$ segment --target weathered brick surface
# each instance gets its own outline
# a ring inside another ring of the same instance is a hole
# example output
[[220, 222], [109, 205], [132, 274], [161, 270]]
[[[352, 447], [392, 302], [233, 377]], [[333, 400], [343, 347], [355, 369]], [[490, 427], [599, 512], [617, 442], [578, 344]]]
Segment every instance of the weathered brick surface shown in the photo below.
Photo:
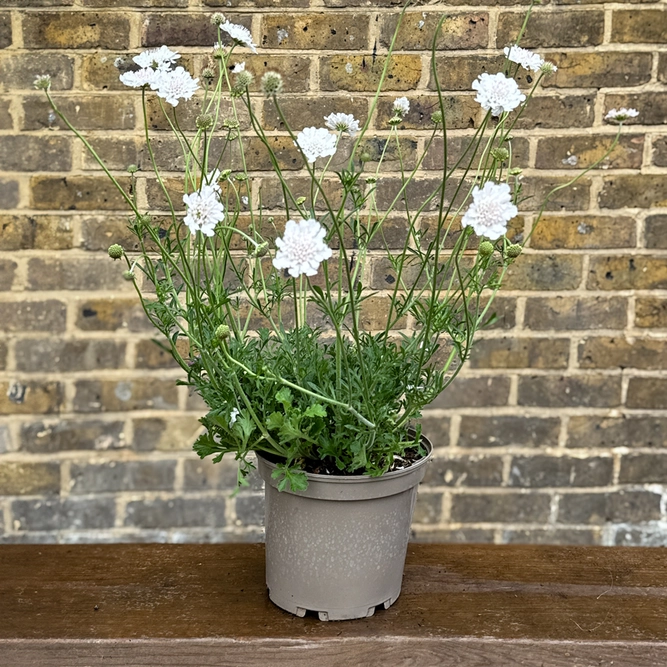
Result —
[[129, 44], [130, 21], [121, 14], [101, 12], [88, 12], [42, 11], [33, 13], [25, 13], [22, 17], [23, 43], [26, 48], [35, 49], [88, 49], [95, 48], [112, 49], [127, 48]]
[[[529, 0], [416, 0], [405, 15], [384, 86], [373, 111], [371, 105], [402, 0], [4, 0], [0, 14], [0, 374], [0, 542], [72, 541], [96, 535], [103, 541], [260, 539], [263, 522], [262, 483], [256, 472], [235, 499], [236, 463], [200, 461], [191, 451], [206, 405], [173, 381], [182, 374], [171, 358], [151, 341], [155, 334], [119, 264], [109, 261], [105, 250], [116, 241], [132, 254], [139, 246], [127, 229], [127, 206], [96, 164], [32, 85], [37, 74], [50, 73], [54, 99], [129, 189], [126, 166], [139, 164], [136, 187], [140, 208], [154, 211], [158, 225], [165, 219], [166, 200], [152, 173], [142, 134], [141, 92], [126, 89], [118, 79], [141, 49], [165, 44], [183, 51], [180, 63], [199, 78], [217, 34], [208, 17], [218, 9], [251, 30], [259, 53], [240, 47], [236, 53], [253, 75], [252, 101], [297, 197], [311, 194], [300, 158], [271, 100], [261, 95], [259, 79], [268, 70], [282, 73], [285, 90], [279, 101], [292, 129], [321, 125], [330, 112], [347, 112], [371, 126], [361, 148], [372, 171], [383, 149], [388, 173], [377, 185], [377, 205], [387, 207], [400, 188], [399, 146], [406, 167], [415, 165], [433, 130], [431, 114], [440, 107], [429, 51], [437, 21], [446, 16], [436, 40], [436, 69], [447, 123], [450, 167], [457, 161], [484, 117], [471, 86], [481, 72], [500, 72], [506, 64], [501, 49], [513, 41]], [[610, 108], [639, 108], [610, 156], [572, 187], [555, 192], [524, 253], [509, 268], [504, 289], [491, 309], [498, 316], [474, 345], [470, 362], [452, 385], [423, 414], [423, 429], [437, 448], [417, 502], [413, 538], [420, 541], [667, 545], [658, 527], [666, 518], [661, 488], [667, 486], [667, 385], [664, 377], [667, 322], [667, 138], [666, 12], [659, 1], [607, 5], [597, 0], [554, 0], [535, 9], [522, 42], [559, 66], [556, 75], [543, 79], [526, 111], [513, 111], [513, 166], [523, 168], [520, 214], [509, 224], [508, 239], [524, 244], [543, 197], [597, 161], [611, 145], [615, 130], [602, 119]], [[396, 274], [375, 252], [404, 247], [406, 218], [401, 212], [386, 219], [383, 239], [373, 240], [368, 277], [376, 293], [363, 304], [362, 323], [380, 329]], [[172, 199], [181, 208], [183, 159], [155, 95], [148, 93], [146, 109], [152, 141]], [[252, 136], [247, 110], [239, 103], [240, 128], [255, 191], [273, 214], [278, 231], [284, 223], [283, 194], [270, 172], [268, 154]], [[398, 205], [410, 207], [439, 187], [443, 140], [436, 135], [415, 182]], [[189, 134], [204, 106], [202, 91], [176, 108], [180, 126]], [[399, 142], [387, 141], [394, 98], [406, 94], [411, 110], [398, 126]], [[341, 186], [333, 173], [322, 182], [328, 200], [339, 207]], [[436, 223], [431, 206], [421, 221], [424, 247], [431, 241]], [[345, 137], [331, 166], [345, 168], [354, 143]], [[515, 79], [527, 94], [536, 76], [518, 67]], [[238, 142], [227, 153], [235, 170], [242, 166]], [[461, 232], [458, 223], [443, 248], [451, 248]], [[219, 123], [234, 113], [228, 101], [221, 108]], [[458, 174], [447, 183], [446, 196], [453, 199]], [[247, 231], [250, 216], [242, 215], [237, 225]], [[216, 140], [211, 153], [216, 158], [223, 145]]]

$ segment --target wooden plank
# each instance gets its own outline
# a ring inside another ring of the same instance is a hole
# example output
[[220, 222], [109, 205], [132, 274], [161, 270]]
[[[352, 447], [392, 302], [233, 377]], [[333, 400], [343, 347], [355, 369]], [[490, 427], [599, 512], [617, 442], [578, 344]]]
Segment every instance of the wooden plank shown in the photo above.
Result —
[[[120, 664], [173, 664], [166, 661], [141, 663], [141, 650], [164, 651], [167, 660], [173, 644], [182, 654], [174, 664], [208, 664], [203, 657], [213, 646], [224, 645], [224, 657], [209, 664], [232, 664], [250, 651], [259, 660], [270, 646], [285, 646], [284, 664], [299, 665], [287, 648], [292, 645], [323, 665], [345, 665], [341, 651], [367, 651], [369, 665], [395, 649], [405, 654], [392, 652], [392, 664], [463, 664], [444, 661], [450, 649], [460, 660], [465, 651], [499, 654], [498, 664], [579, 665], [567, 659], [567, 646], [578, 646], [575, 655], [611, 661], [627, 654], [628, 665], [667, 665], [667, 550], [636, 548], [464, 545], [410, 545], [402, 595], [393, 607], [366, 620], [333, 623], [291, 616], [271, 604], [264, 589], [264, 545], [8, 545], [0, 546], [0, 655], [25, 656], [38, 654], [43, 641], [82, 657], [80, 662], [65, 661], [59, 664], [82, 664], [98, 649]], [[527, 662], [511, 662], [507, 656], [521, 654]], [[421, 651], [425, 661], [408, 662]], [[511, 645], [520, 653], [504, 652]], [[140, 648], [149, 639], [153, 648]], [[631, 653], [644, 645], [647, 652]]]
[[623, 644], [615, 642], [596, 643], [548, 642], [531, 642], [512, 640], [406, 638], [389, 636], [381, 639], [361, 638], [315, 641], [272, 640], [268, 641], [192, 640], [116, 640], [83, 642], [77, 641], [67, 642], [22, 640], [0, 644], [3, 667], [88, 667], [99, 664], [108, 667], [237, 667], [314, 667], [456, 667], [537, 667], [663, 667], [667, 662], [667, 645], [641, 642]]

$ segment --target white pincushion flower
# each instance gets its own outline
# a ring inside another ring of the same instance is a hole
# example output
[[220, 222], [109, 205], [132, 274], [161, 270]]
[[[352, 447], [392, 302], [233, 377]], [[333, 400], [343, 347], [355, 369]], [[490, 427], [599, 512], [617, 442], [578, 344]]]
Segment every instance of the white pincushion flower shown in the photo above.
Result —
[[527, 97], [520, 92], [517, 84], [514, 79], [507, 77], [502, 73], [491, 75], [487, 73], [483, 73], [472, 83], [472, 89], [479, 91], [475, 99], [485, 110], [491, 110], [492, 116], [498, 116], [505, 112], [511, 111], [520, 105]]
[[339, 113], [332, 113], [328, 116], [324, 117], [326, 127], [333, 131], [347, 132], [352, 137], [360, 130], [359, 122], [351, 114]]
[[198, 83], [199, 79], [193, 79], [191, 75], [183, 67], [179, 67], [174, 70], [162, 72], [158, 80], [157, 90], [157, 94], [173, 106], [177, 106], [179, 99], [189, 100], [199, 87]]
[[214, 228], [224, 217], [224, 207], [217, 197], [219, 188], [209, 185], [202, 185], [200, 191], [184, 195], [183, 200], [187, 209], [187, 213], [183, 221], [188, 227], [193, 235], [198, 231], [205, 235], [210, 237], [214, 235]]
[[221, 189], [219, 185], [219, 182], [221, 178], [221, 174], [220, 170], [216, 168], [208, 173], [205, 180], [206, 184], [213, 189], [216, 193], [220, 193]]
[[613, 108], [605, 115], [605, 120], [612, 122], [622, 122], [631, 118], [638, 117], [639, 113], [636, 109], [632, 108], [623, 108], [617, 109]]
[[463, 227], [471, 226], [477, 235], [486, 237], [492, 240], [497, 239], [505, 234], [507, 230], [507, 223], [518, 214], [518, 210], [511, 200], [511, 194], [509, 185], [505, 183], [497, 184], [488, 180], [481, 189], [477, 186], [473, 186], [472, 195], [473, 202], [463, 216], [461, 223]]
[[410, 104], [408, 98], [404, 96], [394, 100], [393, 107], [394, 113], [402, 117], [404, 117], [409, 112]]
[[253, 53], [256, 53], [256, 46], [253, 41], [251, 33], [246, 27], [227, 21], [220, 26], [220, 29], [227, 33], [235, 42], [251, 49]]
[[238, 415], [240, 414], [238, 409], [237, 408], [233, 408], [230, 414], [229, 425], [230, 427], [234, 425], [234, 424], [237, 420]]
[[528, 71], [538, 72], [544, 63], [544, 60], [537, 54], [529, 50], [513, 44], [511, 47], [505, 47], [504, 52], [508, 59], [513, 62], [518, 64]]
[[124, 85], [135, 88], [139, 88], [149, 84], [154, 91], [158, 87], [160, 79], [163, 73], [148, 67], [133, 71], [129, 71], [120, 75], [119, 79]]
[[307, 127], [298, 134], [296, 143], [305, 155], [308, 163], [314, 163], [317, 158], [335, 155], [336, 149], [336, 135], [332, 134], [325, 128]]
[[272, 264], [278, 270], [287, 269], [290, 275], [295, 278], [301, 275], [312, 276], [316, 275], [320, 264], [332, 256], [332, 251], [324, 241], [326, 231], [319, 222], [314, 219], [307, 219], [298, 223], [293, 220], [287, 221], [283, 238], [277, 238], [275, 242], [278, 250]]
[[151, 68], [155, 70], [164, 71], [169, 70], [176, 60], [180, 58], [180, 54], [170, 50], [167, 46], [163, 45], [161, 47], [144, 51], [138, 55], [133, 57], [133, 61], [142, 68]]
[[242, 63], [237, 63], [232, 66], [231, 71], [233, 74], [237, 74], [242, 72], [245, 71], [245, 62], [240, 62]]

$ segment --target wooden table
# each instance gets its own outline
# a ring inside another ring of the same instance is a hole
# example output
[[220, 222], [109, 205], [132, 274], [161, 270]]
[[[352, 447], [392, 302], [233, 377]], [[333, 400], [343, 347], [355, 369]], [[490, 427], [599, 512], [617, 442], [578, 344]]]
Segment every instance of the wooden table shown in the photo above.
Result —
[[264, 547], [252, 544], [206, 545], [127, 545], [0, 546], [0, 666], [9, 667], [32, 665], [55, 667], [92, 665], [121, 666], [181, 665], [247, 667], [409, 666], [422, 667], [454, 665], [488, 667], [492, 665], [636, 667], [667, 666], [667, 550], [637, 548], [463, 545], [410, 545], [402, 595], [393, 607], [362, 620], [324, 623], [313, 617], [296, 618], [270, 604], [264, 585]]

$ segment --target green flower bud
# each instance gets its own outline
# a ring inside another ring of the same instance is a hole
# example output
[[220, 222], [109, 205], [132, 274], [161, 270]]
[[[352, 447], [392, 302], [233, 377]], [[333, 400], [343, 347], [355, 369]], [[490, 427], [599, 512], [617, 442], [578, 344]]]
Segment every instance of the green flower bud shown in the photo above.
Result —
[[218, 12], [214, 12], [216, 13], [213, 13], [210, 19], [211, 24], [218, 26], [219, 26], [226, 22], [226, 18], [223, 13]]
[[232, 173], [231, 169], [224, 169], [220, 174], [220, 180], [227, 180], [231, 174]]
[[222, 125], [225, 129], [239, 129], [240, 125], [238, 121], [237, 120], [232, 118], [228, 118], [223, 120]]
[[251, 252], [250, 256], [253, 258], [260, 258], [265, 256], [269, 251], [269, 242], [262, 242], [264, 243], [257, 244], [253, 251]]
[[123, 271], [122, 276], [126, 281], [133, 281], [135, 278], [134, 272], [130, 270], [127, 270]]
[[111, 258], [115, 260], [121, 259], [124, 255], [124, 251], [123, 247], [119, 244], [112, 244], [108, 249], [108, 253]]
[[516, 176], [520, 176], [523, 172], [524, 171], [520, 168], [512, 168], [508, 170], [509, 175]]
[[508, 246], [506, 250], [506, 256], [513, 259], [519, 256], [522, 252], [522, 246], [518, 244], [513, 244]]
[[208, 83], [210, 83], [215, 77], [215, 72], [213, 68], [209, 67], [205, 67], [202, 71], [202, 78]]
[[242, 182], [247, 180], [247, 175], [244, 173], [239, 173], [234, 175], [234, 177], [236, 181], [238, 181]]
[[128, 173], [132, 174], [136, 173], [139, 169], [138, 165], [132, 164], [128, 166], [126, 170]]
[[369, 151], [364, 151], [360, 154], [359, 158], [361, 162], [369, 162], [372, 160], [372, 156]]
[[244, 70], [237, 75], [236, 82], [236, 86], [240, 87], [245, 88], [249, 87], [252, 83], [254, 78], [252, 74], [248, 71]]
[[196, 117], [196, 126], [199, 130], [206, 131], [210, 130], [213, 128], [215, 120], [211, 114], [201, 114]]
[[215, 334], [216, 338], [222, 341], [226, 340], [230, 335], [230, 329], [228, 325], [220, 324], [216, 329]]
[[265, 96], [269, 97], [281, 94], [283, 90], [283, 80], [281, 75], [276, 72], [269, 71], [262, 76], [261, 83], [261, 89]]
[[377, 182], [378, 178], [375, 176], [369, 176], [365, 178], [367, 184], [374, 184]]
[[503, 147], [498, 147], [491, 149], [490, 153], [493, 158], [500, 162], [504, 162], [508, 160], [510, 156], [509, 150]]
[[479, 244], [478, 252], [481, 256], [486, 257], [491, 256], [494, 252], [494, 245], [489, 241], [484, 241]]
[[431, 116], [431, 120], [434, 124], [438, 125], [443, 123], [443, 116], [442, 112], [439, 110], [434, 112]]
[[296, 199], [296, 203], [299, 207], [300, 206], [306, 201], [306, 197], [305, 196], [301, 196]]
[[394, 127], [399, 125], [403, 122], [403, 118], [399, 115], [394, 115], [394, 116], [390, 118], [388, 122], [390, 126]]

